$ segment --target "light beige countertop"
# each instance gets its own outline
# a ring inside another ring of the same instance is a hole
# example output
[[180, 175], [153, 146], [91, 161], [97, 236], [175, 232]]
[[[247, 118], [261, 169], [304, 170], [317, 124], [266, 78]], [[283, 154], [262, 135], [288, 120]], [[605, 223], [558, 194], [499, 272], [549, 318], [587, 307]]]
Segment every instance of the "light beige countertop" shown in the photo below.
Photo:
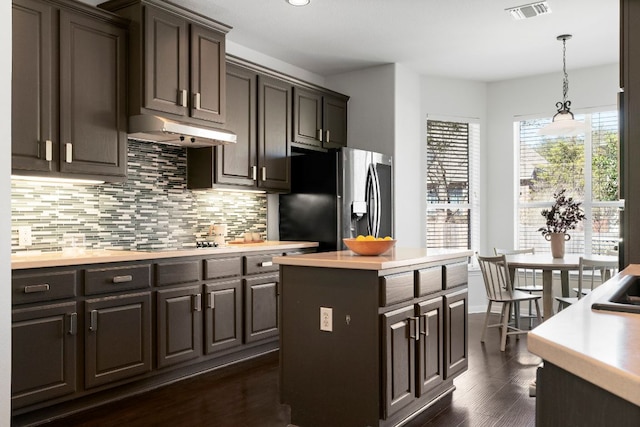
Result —
[[628, 274], [640, 275], [640, 265], [632, 265], [571, 306], [563, 310], [528, 333], [528, 349], [543, 359], [620, 397], [640, 406], [640, 314], [594, 310], [590, 309], [593, 302], [606, 298], [619, 288], [621, 278]]
[[424, 263], [437, 262], [452, 259], [472, 256], [473, 252], [469, 250], [438, 250], [422, 248], [408, 248], [396, 247], [379, 256], [360, 256], [349, 250], [342, 251], [314, 253], [291, 256], [274, 257], [272, 262], [285, 265], [316, 267], [373, 270], [381, 270], [407, 266]]
[[71, 254], [63, 252], [46, 252], [29, 254], [25, 253], [11, 255], [11, 264], [13, 270], [21, 269], [40, 268], [116, 262], [148, 260], [191, 256], [214, 255], [263, 251], [271, 250], [275, 251], [306, 248], [313, 248], [319, 245], [314, 242], [268, 241], [258, 243], [230, 244], [224, 247], [212, 248], [192, 248], [169, 250], [132, 251], [126, 250], [88, 250], [78, 254]]

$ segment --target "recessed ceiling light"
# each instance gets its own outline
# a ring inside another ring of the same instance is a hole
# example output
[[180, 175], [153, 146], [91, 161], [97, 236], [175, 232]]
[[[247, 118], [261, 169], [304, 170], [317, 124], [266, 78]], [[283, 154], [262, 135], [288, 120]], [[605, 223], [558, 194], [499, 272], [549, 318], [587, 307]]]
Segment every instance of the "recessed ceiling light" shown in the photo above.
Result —
[[291, 5], [296, 6], [304, 6], [309, 4], [310, 2], [310, 0], [284, 0]]

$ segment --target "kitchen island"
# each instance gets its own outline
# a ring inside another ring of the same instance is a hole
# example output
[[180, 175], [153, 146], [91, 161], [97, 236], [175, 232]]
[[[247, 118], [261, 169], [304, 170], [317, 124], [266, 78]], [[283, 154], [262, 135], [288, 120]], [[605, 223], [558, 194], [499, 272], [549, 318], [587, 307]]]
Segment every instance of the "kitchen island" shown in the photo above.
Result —
[[625, 426], [637, 426], [640, 422], [640, 314], [595, 310], [591, 309], [592, 303], [606, 301], [620, 286], [624, 277], [628, 275], [640, 275], [640, 265], [631, 265], [582, 299], [543, 323], [528, 334], [528, 350], [544, 359], [544, 366], [538, 370], [536, 396], [536, 418], [538, 426], [559, 425], [600, 426], [606, 425]]
[[467, 332], [467, 264], [472, 251], [433, 251], [422, 248], [395, 248], [380, 256], [359, 256], [350, 251], [328, 252], [273, 258], [280, 266], [281, 302], [281, 401], [291, 406], [292, 424], [302, 427], [325, 426], [397, 426], [433, 406], [437, 401], [450, 396], [454, 388], [453, 379], [466, 370], [468, 361]]

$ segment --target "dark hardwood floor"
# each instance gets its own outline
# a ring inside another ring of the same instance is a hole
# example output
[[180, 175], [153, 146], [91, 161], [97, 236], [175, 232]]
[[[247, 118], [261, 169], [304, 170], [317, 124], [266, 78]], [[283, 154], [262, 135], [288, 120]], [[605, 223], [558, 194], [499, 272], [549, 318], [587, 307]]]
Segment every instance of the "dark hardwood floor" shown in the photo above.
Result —
[[[179, 382], [133, 397], [125, 399], [45, 424], [46, 427], [71, 426], [130, 427], [155, 426], [286, 427], [290, 421], [290, 408], [279, 403], [278, 378], [278, 354], [275, 352], [261, 357]], [[405, 427], [448, 426], [499, 426], [518, 427], [535, 425], [535, 398], [529, 396], [529, 386], [542, 359], [527, 352], [525, 335], [518, 340], [510, 336], [505, 353], [499, 351], [499, 329], [490, 329], [486, 344], [479, 343], [484, 314], [470, 314], [469, 319], [469, 370], [454, 380], [456, 388], [450, 404], [433, 414], [424, 414], [406, 423]]]

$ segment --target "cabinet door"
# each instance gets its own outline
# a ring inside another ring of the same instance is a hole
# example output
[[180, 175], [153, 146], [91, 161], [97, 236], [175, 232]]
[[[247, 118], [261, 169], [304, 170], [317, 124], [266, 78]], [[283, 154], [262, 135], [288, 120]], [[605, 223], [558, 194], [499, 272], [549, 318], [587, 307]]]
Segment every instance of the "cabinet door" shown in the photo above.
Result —
[[192, 117], [214, 122], [224, 123], [226, 114], [225, 69], [225, 35], [196, 25], [191, 24], [191, 41], [190, 50], [191, 54], [190, 75], [192, 98], [190, 111]]
[[260, 75], [258, 79], [258, 184], [259, 188], [288, 191], [290, 187], [290, 168], [291, 102], [291, 85], [273, 78]]
[[57, 27], [54, 23], [54, 10], [48, 3], [31, 0], [14, 0], [12, 4], [12, 116], [12, 169], [19, 170], [48, 171], [57, 169], [57, 155], [52, 145], [57, 142], [57, 127], [58, 113], [57, 104], [54, 99], [54, 88], [57, 83], [57, 50], [53, 51], [56, 41]]
[[272, 337], [277, 337], [279, 332], [278, 303], [278, 275], [270, 275], [255, 278], [245, 279], [244, 293], [245, 313], [244, 338], [246, 343], [252, 342]]
[[59, 169], [63, 172], [126, 176], [126, 113], [125, 94], [126, 50], [126, 30], [122, 28], [78, 14], [68, 12], [63, 10], [60, 14], [60, 152], [61, 160]]
[[192, 286], [183, 288], [157, 291], [157, 331], [158, 367], [164, 367], [195, 358], [202, 355], [202, 304], [200, 290], [200, 286]]
[[347, 146], [347, 101], [336, 97], [325, 95], [323, 99], [323, 127], [325, 130], [323, 144], [323, 148], [338, 148]]
[[294, 86], [293, 93], [293, 141], [298, 144], [302, 144], [307, 146], [320, 148], [322, 145], [322, 140], [324, 136], [322, 117], [323, 100], [322, 95], [318, 92], [300, 88]]
[[205, 311], [205, 352], [208, 354], [220, 350], [240, 345], [242, 341], [241, 329], [242, 321], [241, 279], [212, 284], [205, 285], [206, 308]]
[[443, 302], [442, 297], [438, 297], [431, 300], [425, 301], [417, 304], [417, 314], [419, 318], [420, 326], [420, 339], [417, 344], [418, 391], [417, 395], [420, 397], [432, 390], [444, 381], [443, 360]]
[[216, 178], [218, 183], [225, 184], [248, 186], [252, 187], [257, 185], [257, 147], [256, 132], [257, 128], [256, 121], [256, 99], [257, 87], [256, 83], [257, 77], [256, 73], [233, 65], [228, 65], [226, 75], [226, 98], [228, 114], [224, 128], [234, 132], [237, 136], [236, 144], [223, 145], [216, 147], [217, 152], [216, 167]]
[[13, 410], [18, 408], [76, 392], [77, 313], [75, 301], [61, 304], [40, 306], [24, 309], [12, 310], [12, 377], [11, 381]]
[[384, 418], [387, 418], [414, 400], [416, 395], [415, 378], [415, 341], [418, 331], [418, 327], [413, 306], [408, 306], [382, 315], [383, 353], [383, 366]]
[[145, 4], [144, 33], [144, 82], [143, 107], [150, 109], [184, 116], [188, 116], [188, 101], [189, 79], [188, 70], [189, 64], [188, 59], [189, 55], [188, 48], [189, 43], [187, 22], [182, 18]]
[[151, 370], [151, 297], [149, 292], [118, 296], [90, 299], [85, 302], [85, 387], [90, 388], [145, 373]]
[[444, 295], [445, 324], [444, 322], [445, 334], [445, 349], [444, 353], [445, 373], [445, 379], [453, 377], [465, 371], [468, 365], [468, 308], [467, 289]]

